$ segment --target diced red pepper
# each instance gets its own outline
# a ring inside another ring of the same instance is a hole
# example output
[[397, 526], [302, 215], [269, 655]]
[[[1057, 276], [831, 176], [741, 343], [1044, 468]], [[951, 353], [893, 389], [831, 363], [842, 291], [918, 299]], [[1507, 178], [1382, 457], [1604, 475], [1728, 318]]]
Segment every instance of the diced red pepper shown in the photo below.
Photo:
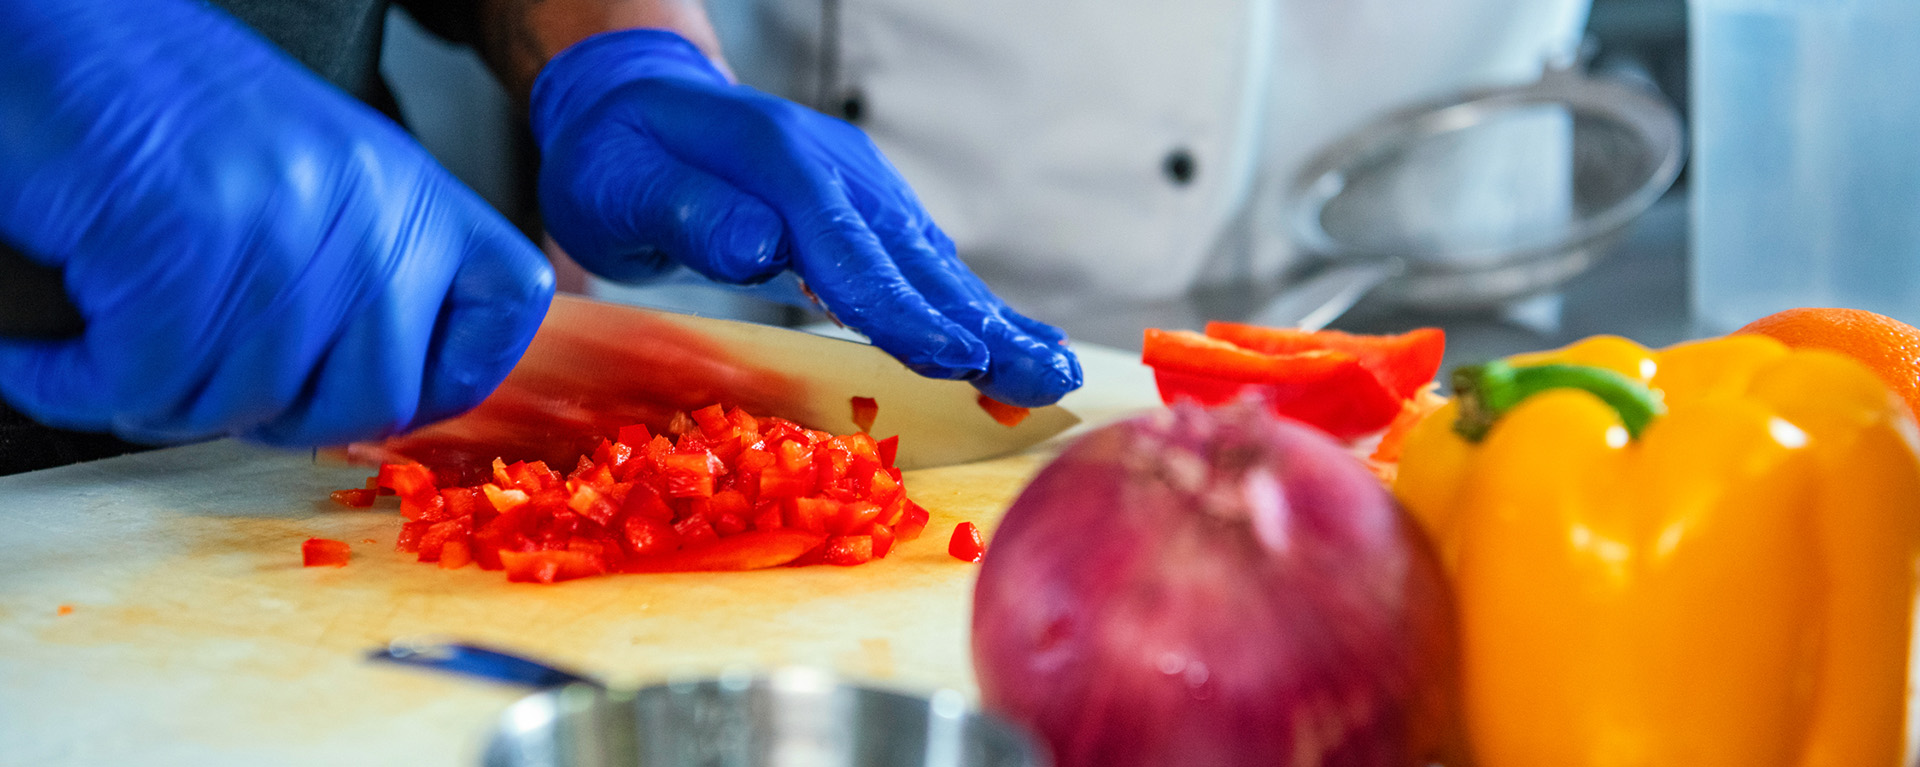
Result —
[[492, 482], [481, 486], [484, 495], [492, 506], [497, 512], [505, 512], [513, 509], [528, 502], [531, 497], [524, 491], [516, 488], [512, 489], [504, 489]]
[[646, 445], [651, 441], [652, 436], [648, 428], [643, 424], [632, 424], [620, 428], [617, 433], [616, 441], [629, 447], [637, 449]]
[[303, 566], [308, 567], [330, 566], [335, 567], [344, 567], [350, 561], [350, 545], [342, 541], [319, 538], [310, 538], [302, 543]]
[[423, 535], [436, 523], [415, 521], [403, 524], [400, 532], [396, 540], [396, 551], [408, 553], [417, 553]]
[[791, 500], [785, 522], [786, 527], [814, 533], [826, 533], [833, 519], [839, 516], [843, 508], [843, 504], [837, 500], [821, 497], [799, 497]]
[[951, 556], [966, 562], [976, 563], [981, 562], [984, 556], [985, 546], [982, 536], [977, 527], [971, 522], [961, 522], [956, 526], [951, 537], [948, 550]]
[[718, 404], [709, 406], [692, 411], [691, 416], [702, 432], [711, 439], [717, 440], [731, 436], [734, 430], [733, 423], [727, 418], [724, 408]]
[[870, 432], [877, 415], [878, 408], [876, 400], [871, 397], [851, 397], [851, 419], [857, 428], [863, 433]]
[[799, 470], [789, 469], [783, 462], [768, 467], [761, 473], [758, 485], [759, 496], [763, 498], [795, 498], [807, 495], [814, 491], [816, 484], [816, 472], [810, 461]]
[[570, 492], [567, 504], [569, 509], [601, 525], [611, 524], [621, 507], [614, 504], [610, 497], [592, 484], [570, 480]]
[[843, 505], [838, 516], [830, 522], [830, 529], [838, 534], [863, 534], [876, 521], [883, 511], [883, 506], [867, 501], [854, 501]]
[[665, 480], [666, 495], [679, 498], [692, 497], [709, 497], [714, 493], [714, 476], [725, 469], [724, 463], [710, 452], [703, 450], [697, 453], [675, 453], [664, 456], [660, 459], [660, 468]]
[[673, 523], [673, 529], [680, 535], [683, 546], [690, 548], [703, 545], [717, 539], [719, 535], [711, 523], [706, 517], [695, 514], [681, 519]]
[[439, 566], [443, 569], [459, 569], [464, 567], [472, 561], [470, 546], [465, 540], [448, 540], [443, 545], [439, 560]]
[[977, 397], [977, 404], [996, 421], [1009, 428], [1016, 426], [1027, 418], [1030, 413], [1030, 409], [1003, 403], [982, 394]]
[[563, 476], [541, 461], [494, 461], [487, 471], [460, 470], [438, 476], [476, 479], [471, 486], [449, 481], [438, 487], [433, 473], [416, 464], [388, 464], [368, 484], [402, 496], [401, 510], [408, 519], [396, 540], [396, 548], [452, 570], [474, 562], [484, 569], [506, 569], [514, 582], [552, 582], [613, 571], [724, 570], [824, 563], [855, 565], [882, 556], [924, 528], [928, 514], [905, 497], [901, 471], [891, 465], [897, 453], [897, 436], [879, 442], [865, 432], [835, 436], [779, 418], [757, 418], [741, 410], [713, 406], [678, 415], [662, 435], [638, 425], [620, 430], [618, 439], [582, 443], [570, 454], [571, 471]]
[[342, 506], [350, 508], [368, 508], [372, 506], [377, 496], [377, 491], [373, 489], [361, 488], [334, 490], [330, 494], [330, 499]]
[[627, 517], [623, 524], [624, 539], [629, 552], [638, 555], [645, 555], [665, 553], [678, 549], [681, 544], [681, 537], [669, 522], [643, 516], [636, 515]]
[[757, 507], [752, 522], [752, 528], [756, 530], [776, 530], [784, 528], [784, 513], [779, 502], [769, 501]]
[[471, 517], [460, 517], [432, 524], [420, 537], [418, 544], [418, 562], [437, 562], [443, 551], [445, 544], [450, 541], [466, 541], [471, 531]]
[[740, 515], [732, 513], [721, 513], [712, 517], [711, 523], [717, 534], [723, 537], [737, 534], [750, 529], [750, 523]]
[[626, 496], [621, 512], [622, 516], [640, 516], [668, 522], [673, 520], [675, 513], [664, 497], [651, 485], [643, 482], [633, 486]]
[[930, 514], [916, 503], [910, 500], [904, 500], [904, 510], [900, 520], [894, 527], [897, 539], [902, 542], [915, 540], [924, 530], [930, 519]]
[[436, 490], [432, 470], [421, 464], [402, 464], [390, 463], [381, 465], [377, 477], [377, 483], [379, 487], [390, 489], [402, 497], [421, 495]]
[[789, 564], [802, 555], [822, 545], [825, 535], [789, 530], [754, 530], [719, 539], [703, 546], [684, 549], [670, 554], [647, 557], [631, 557], [623, 568], [625, 572], [636, 573], [755, 570]]
[[845, 535], [832, 537], [827, 540], [825, 560], [828, 564], [847, 566], [863, 564], [874, 558], [873, 538], [865, 535]]
[[595, 554], [566, 550], [515, 551], [502, 549], [498, 554], [511, 582], [553, 583], [604, 574], [608, 571], [601, 558]]

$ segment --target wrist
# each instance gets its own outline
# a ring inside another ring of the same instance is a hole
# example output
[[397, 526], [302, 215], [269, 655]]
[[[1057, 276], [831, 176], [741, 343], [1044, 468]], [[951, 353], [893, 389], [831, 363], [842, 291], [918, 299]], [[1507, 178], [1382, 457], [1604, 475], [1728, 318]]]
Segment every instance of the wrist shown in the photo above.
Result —
[[722, 86], [733, 85], [731, 79], [691, 41], [674, 31], [654, 27], [611, 31], [592, 35], [556, 54], [542, 69], [532, 85], [530, 123], [537, 144], [544, 150], [549, 136], [623, 84], [646, 79], [688, 80]]

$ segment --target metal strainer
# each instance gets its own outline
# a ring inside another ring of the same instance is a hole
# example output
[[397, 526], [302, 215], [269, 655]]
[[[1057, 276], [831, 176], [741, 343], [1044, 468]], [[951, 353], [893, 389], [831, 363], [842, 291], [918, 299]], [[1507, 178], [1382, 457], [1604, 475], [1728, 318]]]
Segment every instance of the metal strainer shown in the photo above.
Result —
[[1555, 69], [1527, 86], [1477, 90], [1395, 111], [1324, 148], [1305, 164], [1291, 187], [1286, 218], [1291, 239], [1318, 268], [1249, 318], [1261, 324], [1323, 326], [1365, 296], [1403, 308], [1436, 313], [1493, 309], [1551, 289], [1594, 264], [1629, 224], [1666, 191], [1683, 165], [1684, 141], [1680, 115], [1665, 99], [1638, 86]]

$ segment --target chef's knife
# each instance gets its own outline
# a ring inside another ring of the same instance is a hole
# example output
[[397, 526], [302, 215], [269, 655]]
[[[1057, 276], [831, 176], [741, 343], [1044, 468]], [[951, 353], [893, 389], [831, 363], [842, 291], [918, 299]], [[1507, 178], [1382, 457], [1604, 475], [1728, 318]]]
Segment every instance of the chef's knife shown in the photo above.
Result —
[[563, 295], [557, 297], [528, 351], [496, 392], [472, 412], [375, 445], [354, 447], [364, 457], [385, 460], [394, 455], [441, 465], [502, 457], [545, 460], [565, 472], [576, 457], [629, 423], [643, 423], [658, 434], [675, 414], [717, 403], [839, 434], [854, 432], [853, 397], [871, 398], [878, 407], [870, 432], [876, 438], [898, 435], [897, 466], [908, 469], [957, 464], [1007, 454], [1035, 444], [1072, 427], [1080, 419], [1057, 405], [1035, 409], [1015, 427], [1002, 425], [980, 406], [978, 391], [966, 382], [925, 379], [869, 344], [773, 326], [640, 308]]

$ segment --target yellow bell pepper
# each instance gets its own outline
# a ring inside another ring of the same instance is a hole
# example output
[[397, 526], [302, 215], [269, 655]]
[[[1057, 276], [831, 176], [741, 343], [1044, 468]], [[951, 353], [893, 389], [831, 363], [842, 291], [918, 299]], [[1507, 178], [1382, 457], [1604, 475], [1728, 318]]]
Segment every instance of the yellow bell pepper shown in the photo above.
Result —
[[1915, 597], [1920, 591], [1920, 444], [1902, 407], [1870, 372], [1850, 358], [1818, 350], [1794, 351], [1765, 336], [1730, 336], [1652, 351], [1624, 339], [1600, 336], [1558, 351], [1513, 358], [1455, 375], [1455, 400], [1412, 429], [1404, 446], [1394, 493], [1431, 534], [1455, 583], [1462, 635], [1462, 714], [1472, 759], [1481, 767], [1897, 767], [1910, 761], [1908, 692]]

